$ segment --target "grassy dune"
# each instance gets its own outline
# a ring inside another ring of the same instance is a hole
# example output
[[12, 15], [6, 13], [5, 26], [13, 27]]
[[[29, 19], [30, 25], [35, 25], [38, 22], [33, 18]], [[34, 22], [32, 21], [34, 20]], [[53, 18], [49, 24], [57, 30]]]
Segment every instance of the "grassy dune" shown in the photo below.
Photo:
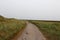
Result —
[[51, 21], [53, 22], [45, 21], [38, 21], [34, 20], [36, 21], [28, 21], [36, 25], [43, 34], [47, 39], [48, 40], [60, 40], [60, 22], [55, 22]]
[[24, 20], [19, 20], [11, 18], [12, 19], [5, 18], [1, 16], [0, 17], [0, 40], [10, 40], [20, 31], [26, 26], [26, 24]]

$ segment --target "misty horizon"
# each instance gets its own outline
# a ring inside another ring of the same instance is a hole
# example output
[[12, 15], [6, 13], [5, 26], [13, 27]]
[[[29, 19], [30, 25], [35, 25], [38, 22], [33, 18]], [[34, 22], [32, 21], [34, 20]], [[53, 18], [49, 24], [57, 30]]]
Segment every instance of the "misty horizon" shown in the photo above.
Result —
[[60, 2], [59, 3], [60, 0], [0, 0], [0, 15], [4, 16], [5, 17], [12, 18], [23, 19], [36, 20], [60, 20], [60, 4], [59, 6]]

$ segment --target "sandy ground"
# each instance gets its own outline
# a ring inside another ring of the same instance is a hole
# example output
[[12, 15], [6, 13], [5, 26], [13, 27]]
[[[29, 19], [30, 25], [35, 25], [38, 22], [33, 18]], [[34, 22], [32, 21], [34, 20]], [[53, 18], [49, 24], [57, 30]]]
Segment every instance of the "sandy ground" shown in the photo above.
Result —
[[45, 38], [39, 30], [35, 25], [28, 22], [27, 21], [27, 26], [25, 30], [23, 32], [21, 36], [17, 38], [19, 39], [16, 40], [47, 40]]

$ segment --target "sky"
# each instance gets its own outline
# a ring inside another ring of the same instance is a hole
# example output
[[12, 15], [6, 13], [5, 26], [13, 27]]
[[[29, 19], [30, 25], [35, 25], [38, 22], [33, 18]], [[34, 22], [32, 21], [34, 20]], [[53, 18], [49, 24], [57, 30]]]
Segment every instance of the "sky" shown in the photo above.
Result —
[[60, 0], [0, 0], [0, 15], [10, 18], [24, 19], [37, 20], [60, 20]]

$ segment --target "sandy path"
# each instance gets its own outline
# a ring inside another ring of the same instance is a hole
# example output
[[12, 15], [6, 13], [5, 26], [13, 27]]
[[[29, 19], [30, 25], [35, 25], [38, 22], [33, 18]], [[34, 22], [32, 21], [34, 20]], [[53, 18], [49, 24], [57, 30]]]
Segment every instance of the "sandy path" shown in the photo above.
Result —
[[27, 26], [25, 30], [24, 30], [22, 34], [17, 40], [46, 40], [42, 34], [39, 30], [35, 25], [28, 22], [27, 21]]

